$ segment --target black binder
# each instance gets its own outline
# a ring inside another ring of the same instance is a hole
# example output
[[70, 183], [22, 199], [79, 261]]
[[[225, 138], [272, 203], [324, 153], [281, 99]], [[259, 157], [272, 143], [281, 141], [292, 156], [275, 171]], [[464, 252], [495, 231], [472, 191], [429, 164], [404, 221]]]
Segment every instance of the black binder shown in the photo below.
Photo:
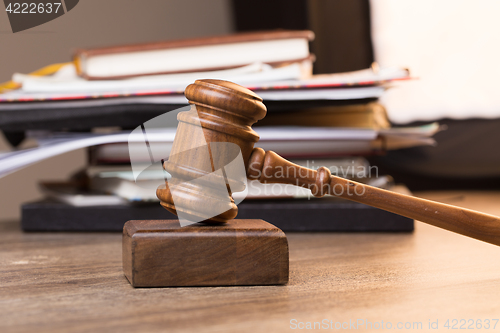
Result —
[[[414, 223], [411, 219], [362, 204], [331, 197], [310, 200], [299, 199], [247, 200], [238, 205], [239, 212], [237, 218], [244, 219], [262, 219], [278, 227], [284, 231], [370, 232], [411, 232], [414, 228]], [[124, 224], [127, 220], [173, 219], [177, 217], [166, 210], [157, 203], [138, 205], [126, 205], [77, 207], [55, 201], [43, 200], [22, 205], [22, 230], [27, 231], [114, 231], [121, 232]]]

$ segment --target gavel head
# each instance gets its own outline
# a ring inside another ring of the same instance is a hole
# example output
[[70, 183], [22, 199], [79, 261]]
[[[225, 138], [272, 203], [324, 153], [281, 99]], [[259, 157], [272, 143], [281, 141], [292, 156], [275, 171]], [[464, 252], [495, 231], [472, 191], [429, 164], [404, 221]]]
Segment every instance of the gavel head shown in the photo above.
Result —
[[172, 175], [171, 179], [157, 189], [157, 195], [163, 207], [183, 218], [193, 222], [224, 222], [236, 217], [238, 210], [231, 193], [245, 190], [245, 180], [248, 163], [254, 144], [260, 139], [251, 126], [266, 115], [266, 109], [260, 97], [250, 90], [230, 82], [219, 80], [198, 80], [186, 88], [185, 94], [191, 105], [191, 110], [179, 113], [178, 118], [179, 123], [169, 158], [164, 164], [164, 169]]

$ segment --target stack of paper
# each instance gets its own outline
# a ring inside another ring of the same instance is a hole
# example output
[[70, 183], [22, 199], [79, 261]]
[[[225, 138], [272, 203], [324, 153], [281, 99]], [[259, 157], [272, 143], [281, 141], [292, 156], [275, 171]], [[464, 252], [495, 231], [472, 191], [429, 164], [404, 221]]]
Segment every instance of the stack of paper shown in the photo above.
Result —
[[[206, 78], [227, 80], [237, 83], [257, 92], [265, 100], [344, 100], [374, 98], [380, 97], [385, 89], [383, 83], [393, 80], [407, 79], [409, 75], [407, 70], [395, 68], [380, 69], [377, 73], [370, 69], [347, 73], [312, 76], [306, 79], [301, 78], [301, 69], [299, 64], [292, 64], [287, 66], [276, 68], [260, 63], [255, 63], [241, 68], [193, 73], [147, 76], [118, 80], [108, 80], [90, 81], [79, 77], [73, 64], [64, 65], [55, 75], [43, 77], [20, 74], [13, 75], [13, 81], [21, 85], [20, 89], [0, 94], [0, 110], [12, 110], [29, 107], [29, 105], [12, 104], [8, 102], [19, 102], [54, 101], [100, 101], [105, 100], [107, 104], [134, 103], [187, 104], [183, 94], [185, 87], [196, 80]], [[50, 107], [58, 107], [54, 102]], [[40, 106], [32, 103], [33, 108]]]
[[[365, 155], [384, 148], [397, 149], [423, 145], [432, 145], [436, 143], [432, 137], [440, 128], [436, 122], [425, 126], [387, 129], [382, 130], [338, 128], [263, 127], [257, 130], [261, 140], [255, 145], [267, 150], [273, 150], [285, 157], [301, 159], [340, 156]], [[98, 146], [95, 152], [95, 158], [104, 163], [116, 163], [123, 162], [130, 164], [130, 153], [137, 159], [146, 162], [150, 161], [149, 151], [143, 149], [145, 138], [142, 132], [121, 132], [112, 134], [72, 133], [53, 133], [45, 135], [38, 134], [33, 137], [39, 142], [39, 147], [35, 148], [0, 154], [0, 177], [36, 162], [74, 150], [94, 146]], [[163, 159], [167, 160], [176, 132], [176, 128], [166, 128], [148, 132], [147, 140], [151, 143], [158, 143], [165, 155]]]
[[[409, 79], [409, 71], [401, 68], [370, 68], [347, 73], [312, 75], [313, 56], [309, 50], [309, 41], [314, 37], [311, 31], [278, 31], [211, 38], [103, 48], [77, 51], [73, 62], [50, 67], [32, 74], [14, 74], [10, 83], [0, 87], [0, 114], [4, 122], [0, 122], [0, 127], [15, 124], [18, 131], [35, 128], [46, 132], [27, 133], [40, 144], [37, 148], [0, 154], [0, 177], [38, 161], [77, 149], [90, 147], [90, 164], [86, 169], [89, 181], [85, 190], [95, 190], [113, 194], [124, 200], [101, 200], [108, 203], [156, 200], [155, 189], [167, 177], [161, 166], [161, 160], [168, 160], [177, 128], [148, 129], [146, 142], [141, 123], [189, 103], [183, 94], [185, 87], [199, 79], [220, 79], [234, 82], [256, 92], [264, 101], [271, 117], [254, 127], [261, 139], [255, 146], [272, 151], [307, 167], [316, 160], [316, 168], [325, 163], [336, 169], [346, 158], [351, 170], [357, 164], [367, 164], [363, 156], [395, 149], [436, 144], [432, 137], [439, 129], [439, 125], [435, 124], [414, 128], [391, 129], [384, 107], [376, 102], [388, 87], [387, 82]], [[44, 183], [43, 187], [47, 194], [74, 205], [94, 204], [101, 199], [85, 200], [65, 184]], [[108, 126], [140, 129], [136, 131], [120, 131], [110, 134], [94, 134], [89, 132], [96, 126]], [[383, 186], [390, 177], [373, 177], [358, 172], [357, 177], [368, 183]], [[292, 193], [292, 197], [309, 196], [309, 190], [289, 188], [279, 193]], [[140, 186], [133, 163], [142, 163]], [[57, 133], [62, 130], [88, 130], [88, 133]], [[253, 184], [260, 194], [270, 187]], [[91, 171], [102, 167], [106, 170], [96, 173]], [[250, 192], [250, 197], [262, 197]], [[272, 193], [264, 197], [278, 197]], [[151, 156], [161, 157], [151, 161]]]

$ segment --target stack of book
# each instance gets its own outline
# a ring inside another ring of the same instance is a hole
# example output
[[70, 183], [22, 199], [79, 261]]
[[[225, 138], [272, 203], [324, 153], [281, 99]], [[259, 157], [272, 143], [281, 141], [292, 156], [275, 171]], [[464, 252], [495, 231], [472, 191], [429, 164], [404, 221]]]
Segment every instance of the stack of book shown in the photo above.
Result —
[[[144, 150], [143, 137], [135, 137], [132, 128], [141, 129], [141, 123], [169, 111], [173, 120], [177, 109], [188, 103], [182, 93], [185, 87], [196, 79], [211, 78], [229, 80], [253, 90], [263, 98], [269, 114], [254, 127], [261, 137], [257, 145], [267, 150], [272, 150], [298, 164], [314, 168], [327, 165], [333, 174], [385, 188], [403, 190], [394, 186], [390, 177], [378, 175], [375, 168], [368, 164], [364, 156], [383, 153], [387, 150], [434, 144], [432, 136], [440, 127], [436, 124], [412, 128], [392, 128], [383, 107], [377, 101], [387, 87], [387, 81], [409, 79], [408, 70], [395, 68], [380, 69], [375, 67], [350, 73], [312, 75], [313, 56], [309, 51], [309, 41], [314, 37], [311, 31], [276, 31], [200, 39], [84, 50], [77, 50], [71, 63], [53, 66], [34, 74], [15, 74], [12, 81], [4, 85], [0, 100], [0, 128], [23, 132], [39, 141], [39, 148], [0, 155], [0, 177], [38, 160], [83, 147], [89, 147], [89, 165], [67, 182], [42, 182], [41, 187], [47, 195], [47, 200], [24, 205], [22, 221], [24, 230], [120, 230], [126, 221], [131, 219], [174, 218], [159, 205], [154, 191], [167, 177], [159, 160], [152, 161], [150, 152]], [[306, 190], [292, 187], [277, 190], [275, 186], [255, 184], [251, 182], [246, 200], [239, 205], [239, 218], [263, 218], [285, 230], [390, 231], [410, 231], [414, 221], [356, 203], [348, 203], [336, 198], [313, 199]], [[148, 133], [148, 141], [168, 155], [175, 135], [175, 122], [170, 128], [160, 127]], [[93, 127], [115, 126], [116, 131], [104, 134], [89, 132]], [[131, 167], [131, 162], [145, 164], [139, 178]], [[60, 133], [62, 129], [80, 131]]]
[[227, 36], [83, 50], [76, 51], [72, 62], [52, 65], [30, 74], [14, 74], [11, 81], [0, 86], [0, 129], [12, 132], [21, 132], [27, 129], [53, 130], [70, 129], [89, 130], [95, 127], [112, 126], [131, 128], [165, 112], [187, 104], [183, 92], [186, 86], [195, 80], [207, 78], [229, 80], [256, 91], [264, 100], [270, 112], [322, 105], [340, 105], [375, 100], [380, 97], [386, 88], [383, 84], [390, 81], [409, 79], [409, 72], [404, 69], [394, 68], [368, 69], [350, 73], [326, 75], [312, 75], [312, 63], [315, 57], [309, 51], [308, 42], [315, 37], [311, 31], [276, 31], [260, 33], [246, 33]]

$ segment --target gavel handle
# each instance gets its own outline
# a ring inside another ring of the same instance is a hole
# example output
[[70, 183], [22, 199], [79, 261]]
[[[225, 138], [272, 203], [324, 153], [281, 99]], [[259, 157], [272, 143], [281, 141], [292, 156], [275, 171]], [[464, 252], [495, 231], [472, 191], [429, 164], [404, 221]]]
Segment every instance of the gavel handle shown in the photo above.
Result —
[[322, 196], [328, 194], [368, 205], [426, 223], [470, 237], [496, 245], [500, 245], [500, 218], [495, 216], [446, 204], [384, 190], [331, 175], [329, 169], [322, 167], [316, 171], [299, 166], [288, 161], [271, 151], [266, 152], [259, 148], [254, 148], [250, 157], [247, 175], [249, 179], [258, 179], [263, 183], [279, 183], [295, 185], [309, 188], [314, 196]]

